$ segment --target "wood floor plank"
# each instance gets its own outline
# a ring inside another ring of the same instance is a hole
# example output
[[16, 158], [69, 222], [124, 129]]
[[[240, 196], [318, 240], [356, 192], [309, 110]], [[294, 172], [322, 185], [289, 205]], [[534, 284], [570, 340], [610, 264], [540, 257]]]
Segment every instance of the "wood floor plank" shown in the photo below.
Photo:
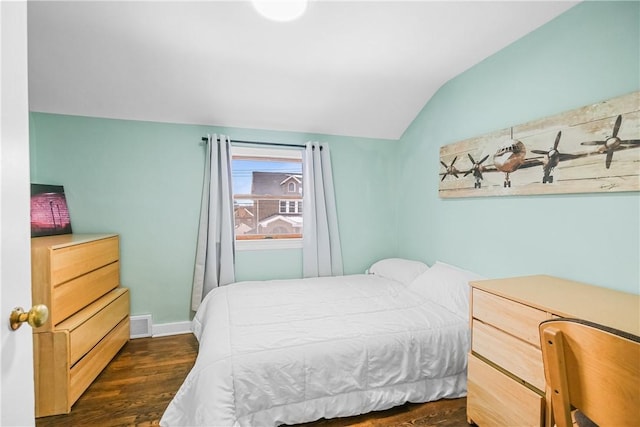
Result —
[[198, 349], [198, 342], [192, 334], [185, 334], [167, 337], [135, 339], [129, 341], [75, 404], [70, 414], [36, 418], [36, 427], [73, 426], [157, 426], [162, 414], [194, 364]]
[[443, 399], [438, 401], [419, 404], [407, 404], [384, 411], [378, 411], [358, 416], [316, 421], [311, 423], [299, 424], [294, 427], [409, 427], [413, 426], [428, 427], [434, 426], [443, 427], [454, 427], [469, 426], [466, 420], [466, 397], [457, 399]]
[[[159, 420], [195, 362], [198, 349], [198, 342], [191, 333], [167, 337], [134, 339], [129, 341], [75, 404], [70, 414], [45, 417], [36, 419], [36, 427], [81, 426], [101, 427], [132, 426], [146, 427], [159, 425]], [[466, 419], [466, 398], [416, 404], [407, 404], [388, 410], [352, 417], [328, 420], [320, 420], [310, 423], [300, 424], [294, 427], [431, 427], [455, 427], [468, 426]]]

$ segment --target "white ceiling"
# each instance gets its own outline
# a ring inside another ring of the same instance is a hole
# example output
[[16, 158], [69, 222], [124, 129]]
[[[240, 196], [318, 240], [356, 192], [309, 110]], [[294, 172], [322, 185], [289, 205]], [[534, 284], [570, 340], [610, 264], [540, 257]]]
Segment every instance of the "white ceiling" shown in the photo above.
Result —
[[248, 1], [177, 1], [104, 2], [90, 1], [29, 1], [28, 8], [29, 77], [30, 107], [31, 111], [139, 120], [398, 139], [433, 94], [447, 81], [577, 4], [569, 1], [468, 1], [314, 1], [300, 20], [281, 24], [261, 18]]

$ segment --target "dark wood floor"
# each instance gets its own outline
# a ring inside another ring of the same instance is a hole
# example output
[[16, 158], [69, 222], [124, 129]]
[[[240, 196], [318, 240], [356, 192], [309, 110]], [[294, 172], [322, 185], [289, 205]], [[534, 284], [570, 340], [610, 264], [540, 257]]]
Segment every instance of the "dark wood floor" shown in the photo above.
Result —
[[[70, 414], [39, 418], [35, 421], [37, 427], [61, 426], [69, 427], [82, 426], [157, 426], [164, 411], [195, 362], [198, 346], [197, 341], [193, 335], [185, 334], [168, 337], [135, 339], [129, 342], [76, 403]], [[298, 427], [342, 427], [346, 426], [369, 427], [391, 427], [428, 426], [449, 427], [466, 426], [466, 399], [462, 398], [421, 404], [409, 404], [388, 410], [354, 417], [320, 421], [298, 425]]]

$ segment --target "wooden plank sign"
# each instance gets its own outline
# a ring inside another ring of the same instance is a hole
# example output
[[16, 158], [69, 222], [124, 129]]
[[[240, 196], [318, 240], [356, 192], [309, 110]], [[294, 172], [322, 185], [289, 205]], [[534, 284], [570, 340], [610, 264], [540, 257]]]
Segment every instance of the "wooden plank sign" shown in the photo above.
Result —
[[453, 143], [440, 148], [439, 196], [444, 198], [544, 194], [634, 191], [640, 191], [640, 91], [485, 135]]

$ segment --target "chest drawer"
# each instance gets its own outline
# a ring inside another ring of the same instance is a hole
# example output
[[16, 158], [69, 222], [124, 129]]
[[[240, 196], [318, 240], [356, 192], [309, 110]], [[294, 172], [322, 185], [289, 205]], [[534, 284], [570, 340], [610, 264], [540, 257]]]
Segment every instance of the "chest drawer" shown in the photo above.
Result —
[[117, 353], [128, 340], [130, 329], [129, 318], [127, 317], [117, 325], [93, 348], [79, 361], [69, 370], [68, 387], [69, 398], [68, 402], [75, 402], [90, 385], [93, 380], [99, 375], [102, 370]]
[[58, 326], [58, 330], [68, 330], [69, 336], [69, 365], [72, 366], [109, 333], [110, 330], [123, 319], [128, 316], [129, 310], [129, 296], [127, 288], [120, 288], [109, 293], [73, 316]]
[[473, 320], [472, 333], [472, 351], [480, 355], [505, 369], [526, 382], [532, 385], [542, 392], [545, 388], [544, 370], [541, 350], [523, 341], [489, 325], [484, 324], [477, 320]]
[[551, 317], [547, 312], [530, 307], [474, 288], [472, 296], [473, 298], [473, 318], [479, 319], [484, 323], [489, 324], [499, 329], [523, 340], [539, 348], [540, 344], [538, 326], [543, 321]]
[[81, 244], [58, 248], [52, 250], [50, 262], [51, 264], [51, 283], [54, 287], [61, 283], [65, 282], [118, 260], [119, 256], [118, 237], [112, 237]]
[[516, 382], [488, 364], [470, 354], [468, 361], [468, 378], [467, 417], [480, 426], [531, 426], [540, 427], [543, 419], [544, 403], [543, 397]]
[[115, 262], [66, 282], [56, 287], [52, 290], [50, 313], [52, 325], [54, 326], [80, 310], [103, 295], [119, 286], [119, 262]]

